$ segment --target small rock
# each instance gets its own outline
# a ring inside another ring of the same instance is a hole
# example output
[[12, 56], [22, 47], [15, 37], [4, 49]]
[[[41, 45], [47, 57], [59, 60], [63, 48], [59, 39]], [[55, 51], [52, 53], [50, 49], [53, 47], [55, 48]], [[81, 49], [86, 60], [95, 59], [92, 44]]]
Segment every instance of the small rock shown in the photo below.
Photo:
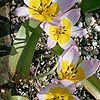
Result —
[[94, 30], [98, 32], [100, 32], [100, 26], [97, 25], [99, 24], [95, 24]]
[[1, 89], [1, 93], [4, 93], [6, 91], [3, 89]]
[[83, 36], [86, 38], [89, 38], [89, 34], [87, 34]]
[[99, 45], [100, 44], [100, 40], [98, 40]]
[[86, 24], [89, 26], [95, 25], [93, 24], [97, 21], [94, 19], [94, 16], [93, 18], [91, 13], [90, 13], [86, 15], [85, 20]]
[[98, 55], [99, 53], [100, 52], [96, 49], [94, 49], [93, 52], [93, 54]]
[[97, 13], [95, 13], [96, 17], [99, 18], [99, 14]]
[[92, 31], [91, 27], [88, 27], [87, 30], [90, 34]]
[[86, 59], [90, 59], [91, 57], [92, 56], [88, 55], [87, 54]]
[[97, 55], [94, 55], [94, 59], [97, 59]]
[[82, 46], [86, 46], [87, 42], [87, 39], [83, 38], [81, 42]]
[[93, 40], [92, 43], [92, 44], [94, 47], [97, 46], [97, 42]]
[[82, 0], [76, 0], [76, 3], [81, 3]]
[[83, 27], [83, 23], [81, 21], [78, 25], [79, 27]]

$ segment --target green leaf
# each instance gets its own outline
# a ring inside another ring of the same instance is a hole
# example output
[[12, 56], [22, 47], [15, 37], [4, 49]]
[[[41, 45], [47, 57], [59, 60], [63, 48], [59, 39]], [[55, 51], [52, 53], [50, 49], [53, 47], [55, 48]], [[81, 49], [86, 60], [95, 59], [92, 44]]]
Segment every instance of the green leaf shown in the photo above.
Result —
[[80, 5], [82, 9], [82, 10], [84, 13], [92, 11], [99, 9], [100, 9], [100, 0], [82, 0], [81, 5]]
[[52, 49], [57, 55], [61, 55], [63, 53], [64, 49], [62, 49], [58, 44]]
[[96, 75], [95, 73], [94, 75], [87, 79], [83, 81], [82, 82], [82, 83], [87, 90], [97, 99], [95, 100], [100, 100], [100, 80]]
[[20, 59], [19, 57], [19, 62], [17, 64], [17, 72], [22, 73], [24, 73], [26, 76], [29, 72], [29, 70], [31, 63], [32, 59], [35, 49], [37, 43], [39, 38], [41, 35], [41, 31], [40, 27], [38, 27], [34, 30], [34, 34], [33, 32], [31, 36], [30, 36], [29, 40], [25, 46], [22, 53]]
[[30, 66], [31, 64], [32, 59], [35, 49], [37, 43], [39, 38], [41, 35], [42, 30], [41, 29], [38, 25], [40, 24], [38, 23], [27, 20], [21, 27], [18, 32], [16, 37], [14, 41], [14, 44], [12, 48], [10, 57], [9, 64], [13, 72], [14, 70], [18, 73], [24, 74], [25, 76], [28, 75]]
[[7, 100], [28, 100], [30, 99], [20, 96], [11, 96], [7, 98], [5, 99]]

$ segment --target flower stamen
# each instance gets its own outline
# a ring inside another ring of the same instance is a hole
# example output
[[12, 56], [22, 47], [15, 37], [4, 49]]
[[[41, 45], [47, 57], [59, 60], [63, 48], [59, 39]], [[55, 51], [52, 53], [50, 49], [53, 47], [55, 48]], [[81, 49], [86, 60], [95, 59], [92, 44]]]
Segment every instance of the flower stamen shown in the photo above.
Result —
[[67, 79], [75, 82], [81, 80], [85, 78], [85, 74], [83, 69], [80, 67], [78, 67], [74, 64], [70, 64], [70, 66], [64, 66], [67, 64], [63, 64], [67, 62], [63, 61], [62, 64], [62, 69], [61, 69], [59, 73], [58, 71], [58, 75], [60, 79]]
[[36, 20], [47, 21], [53, 20], [55, 16], [59, 11], [59, 5], [57, 3], [53, 2], [51, 1], [53, 0], [39, 0], [38, 2], [34, 0], [30, 0], [29, 4], [29, 8], [30, 7], [32, 8], [30, 9], [31, 8], [28, 9], [30, 14], [32, 17], [38, 19]]

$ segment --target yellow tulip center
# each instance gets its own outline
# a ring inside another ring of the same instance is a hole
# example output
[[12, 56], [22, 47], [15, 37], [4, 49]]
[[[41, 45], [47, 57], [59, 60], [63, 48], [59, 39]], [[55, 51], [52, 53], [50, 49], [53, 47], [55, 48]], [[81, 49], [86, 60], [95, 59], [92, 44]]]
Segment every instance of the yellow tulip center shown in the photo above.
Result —
[[54, 26], [50, 25], [49, 29], [49, 33], [52, 39], [52, 40], [57, 41], [59, 41], [57, 42], [61, 44], [65, 44], [65, 43], [70, 41], [71, 29], [72, 24], [71, 24], [70, 20], [66, 19], [67, 18], [62, 18], [63, 27], [61, 28]]
[[[80, 67], [78, 67], [74, 64], [69, 64], [71, 65], [68, 64], [69, 62], [65, 60], [63, 60], [62, 63], [62, 67], [60, 71], [59, 73], [58, 71], [58, 75], [60, 79], [67, 79], [72, 81], [75, 82], [82, 80], [86, 78], [84, 71], [85, 70]], [[68, 66], [67, 67], [67, 65], [68, 65]]]
[[50, 88], [48, 92], [47, 94], [46, 92], [45, 99], [46, 100], [74, 100], [71, 94], [67, 88], [57, 87], [52, 87], [54, 88]]
[[59, 5], [57, 3], [53, 3], [52, 0], [30, 0], [29, 3], [29, 8], [28, 9], [30, 16], [34, 18], [35, 19], [42, 21], [49, 21], [53, 20], [56, 15], [59, 11]]

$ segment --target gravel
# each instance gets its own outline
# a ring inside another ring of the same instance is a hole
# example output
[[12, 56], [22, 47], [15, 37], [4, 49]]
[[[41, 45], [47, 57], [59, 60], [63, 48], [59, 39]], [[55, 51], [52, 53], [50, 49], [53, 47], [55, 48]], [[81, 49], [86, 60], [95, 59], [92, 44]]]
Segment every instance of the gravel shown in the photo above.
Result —
[[[88, 30], [88, 34], [82, 37], [74, 38], [74, 39], [77, 44], [78, 45], [82, 60], [94, 58], [100, 59], [100, 14], [100, 10], [98, 10], [93, 12], [85, 14], [86, 15], [82, 16], [77, 24], [80, 27], [84, 27]], [[0, 100], [3, 100], [4, 96], [5, 98], [10, 93], [13, 95], [21, 95], [29, 98], [32, 100], [38, 100], [36, 94], [40, 89], [44, 87], [48, 84], [50, 83], [53, 78], [57, 78], [57, 75], [55, 71], [54, 73], [49, 75], [42, 78], [36, 79], [35, 80], [31, 79], [30, 79], [28, 84], [26, 80], [19, 79], [21, 80], [20, 81], [18, 84], [12, 82], [10, 83], [5, 84], [7, 85], [2, 86], [2, 89], [0, 86]], [[54, 65], [55, 65], [58, 58], [58, 55], [54, 54], [54, 52], [52, 51], [47, 50], [46, 45], [47, 39], [47, 35], [44, 33], [43, 33], [39, 40], [37, 44], [35, 53], [33, 57], [32, 63], [30, 69], [30, 74], [34, 76], [42, 74], [47, 72], [51, 69], [52, 69]], [[11, 18], [11, 31], [12, 37], [16, 35], [16, 33], [20, 27], [21, 23], [23, 23], [26, 19], [27, 18], [21, 17], [19, 18], [14, 16], [14, 9], [15, 11], [16, 7], [25, 6], [22, 0], [13, 0], [11, 6], [11, 10], [10, 14]], [[77, 89], [74, 95], [77, 95], [80, 99], [81, 100], [96, 100], [81, 84]], [[100, 79], [100, 67], [97, 72], [97, 75]], [[76, 0], [78, 4], [81, 0]]]

